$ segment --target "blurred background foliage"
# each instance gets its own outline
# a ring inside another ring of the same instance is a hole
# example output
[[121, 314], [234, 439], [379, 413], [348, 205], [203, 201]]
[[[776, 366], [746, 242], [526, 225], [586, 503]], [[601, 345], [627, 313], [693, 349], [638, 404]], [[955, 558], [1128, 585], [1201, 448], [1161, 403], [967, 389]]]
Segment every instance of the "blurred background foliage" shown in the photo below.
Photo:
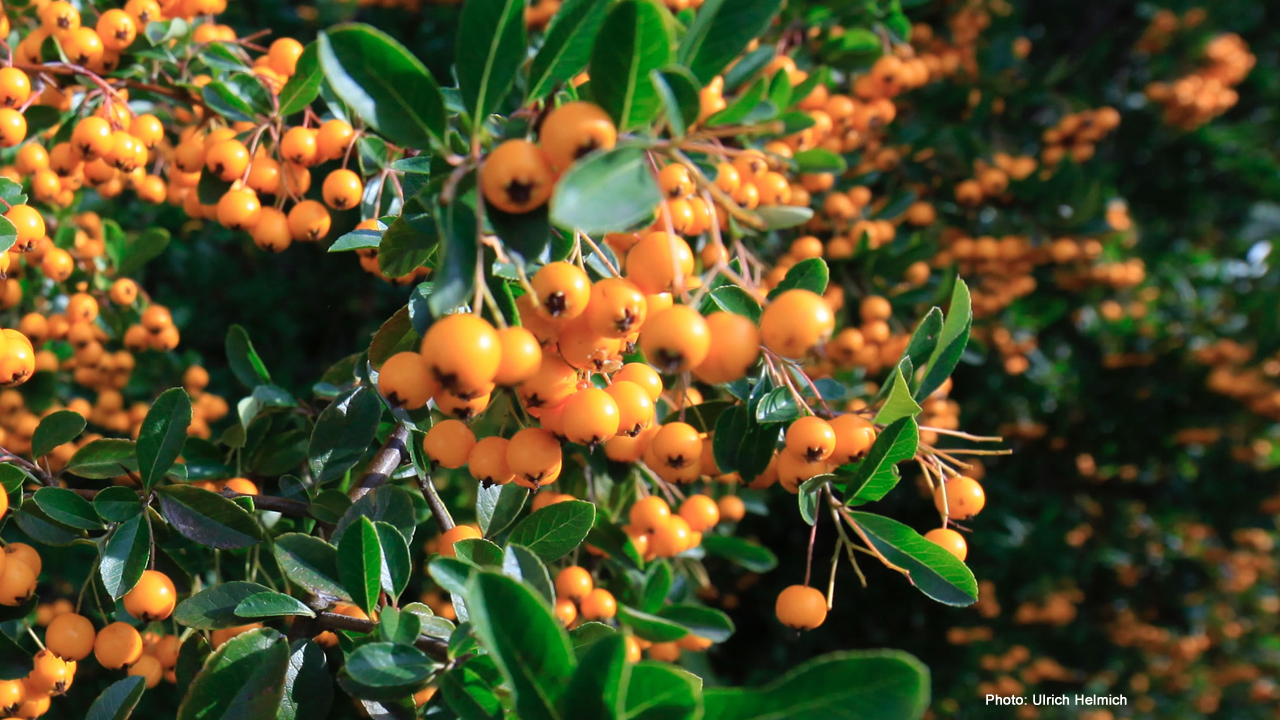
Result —
[[[821, 631], [798, 636], [773, 620], [773, 600], [782, 587], [799, 581], [808, 535], [790, 495], [770, 494], [767, 515], [749, 516], [742, 529], [789, 561], [761, 577], [708, 561], [723, 605], [743, 630], [703, 657], [686, 656], [708, 682], [761, 683], [817, 653], [853, 647], [896, 647], [915, 653], [932, 668], [937, 718], [1007, 718], [1014, 711], [982, 704], [983, 693], [1088, 692], [1125, 694], [1130, 706], [1083, 716], [1077, 708], [1021, 710], [1018, 717], [1274, 718], [1280, 694], [1276, 536], [1280, 393], [1270, 385], [1280, 376], [1280, 295], [1271, 250], [1280, 233], [1280, 36], [1279, 7], [1254, 0], [1217, 0], [1211, 3], [1048, 0], [985, 3], [903, 0], [907, 17], [945, 38], [956, 14], [975, 7], [991, 21], [972, 46], [980, 74], [915, 92], [891, 129], [893, 143], [937, 150], [936, 175], [911, 178], [949, 190], [976, 160], [997, 151], [1037, 154], [1043, 132], [1067, 113], [1109, 105], [1122, 111], [1121, 126], [1079, 167], [1068, 161], [1049, 189], [978, 215], [939, 205], [945, 219], [971, 235], [1019, 233], [1041, 238], [1090, 234], [1103, 240], [1104, 258], [1144, 263], [1144, 279], [1133, 287], [1063, 287], [1051, 266], [1036, 269], [1036, 290], [978, 322], [979, 339], [954, 379], [965, 429], [1003, 434], [1014, 455], [984, 464], [988, 509], [972, 527], [969, 563], [983, 584], [983, 599], [973, 608], [953, 609], [933, 603], [878, 566], [867, 568], [867, 589], [847, 570], [837, 580], [836, 608]], [[210, 368], [213, 388], [233, 386], [222, 346], [228, 325], [245, 325], [278, 384], [302, 394], [331, 365], [359, 347], [408, 294], [366, 273], [351, 259], [301, 249], [277, 255], [260, 252], [245, 235], [186, 223], [177, 209], [131, 205], [99, 207], [104, 216], [129, 213], [151, 225], [181, 229], [167, 252], [147, 267], [144, 285], [172, 308], [185, 341], [171, 373], [134, 373], [165, 387], [190, 360]], [[437, 76], [448, 76], [458, 6], [410, 3], [395, 8], [332, 2], [300, 6], [269, 0], [238, 0], [223, 19], [241, 31], [262, 27], [306, 41], [328, 24], [356, 18], [388, 30], [414, 50]], [[1200, 66], [1206, 43], [1224, 31], [1238, 33], [1257, 57], [1233, 108], [1198, 129], [1175, 128], [1145, 93], [1150, 82], [1170, 82]], [[862, 3], [792, 3], [783, 18], [811, 26], [856, 21]], [[931, 504], [907, 491], [886, 498], [884, 512], [923, 529], [935, 521]], [[1014, 373], [991, 338], [1002, 328], [1024, 349], [1025, 370]], [[1133, 226], [1117, 233], [1086, 226], [1107, 202]], [[819, 51], [840, 73], [859, 67], [860, 60]], [[1150, 33], [1172, 14], [1177, 28], [1156, 44]], [[1021, 37], [1032, 43], [1025, 59], [1012, 50]], [[853, 276], [850, 291], [875, 281]], [[830, 547], [827, 524], [816, 546]]]

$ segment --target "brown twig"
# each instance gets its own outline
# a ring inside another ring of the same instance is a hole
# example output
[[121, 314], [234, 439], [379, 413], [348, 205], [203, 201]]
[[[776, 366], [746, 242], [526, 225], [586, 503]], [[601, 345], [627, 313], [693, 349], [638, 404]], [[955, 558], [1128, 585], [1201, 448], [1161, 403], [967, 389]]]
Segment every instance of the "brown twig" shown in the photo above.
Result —
[[369, 491], [386, 483], [400, 465], [409, 459], [408, 441], [411, 433], [406, 425], [399, 424], [350, 490], [349, 495], [353, 501], [360, 499]]
[[[321, 611], [316, 614], [315, 623], [326, 629], [337, 630], [344, 630], [363, 633], [372, 633], [376, 628], [378, 624], [370, 620], [362, 619], [325, 611]], [[426, 635], [419, 635], [414, 645], [437, 661], [448, 662], [448, 642]]]

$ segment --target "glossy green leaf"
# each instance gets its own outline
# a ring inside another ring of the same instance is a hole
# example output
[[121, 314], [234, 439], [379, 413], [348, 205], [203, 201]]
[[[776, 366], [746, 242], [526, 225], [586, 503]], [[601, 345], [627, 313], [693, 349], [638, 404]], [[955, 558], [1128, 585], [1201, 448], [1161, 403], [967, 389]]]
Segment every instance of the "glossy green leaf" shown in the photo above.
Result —
[[500, 566], [503, 561], [503, 549], [490, 541], [479, 538], [469, 538], [455, 542], [454, 549], [457, 558], [478, 566]]
[[162, 393], [150, 407], [141, 425], [137, 440], [137, 454], [142, 486], [148, 490], [167, 473], [181, 452], [187, 436], [187, 429], [192, 420], [192, 403], [185, 390], [181, 388], [173, 388]]
[[939, 602], [954, 606], [967, 606], [976, 602], [978, 594], [977, 582], [968, 567], [943, 547], [926, 539], [910, 527], [889, 518], [869, 513], [857, 511], [850, 513], [854, 521], [861, 527], [877, 550], [888, 560], [908, 572], [911, 582], [926, 595]]
[[896, 464], [913, 458], [918, 445], [919, 430], [913, 417], [902, 417], [880, 431], [866, 456], [854, 466], [851, 474], [844, 473], [842, 467], [836, 484], [852, 493], [848, 502], [852, 504], [876, 501], [884, 497], [899, 482], [900, 474]]
[[137, 516], [142, 510], [142, 505], [139, 497], [135, 490], [121, 486], [113, 486], [101, 489], [93, 499], [93, 508], [101, 518], [109, 522], [123, 523]]
[[178, 720], [265, 720], [275, 717], [283, 696], [290, 655], [288, 640], [274, 629], [260, 628], [235, 636], [211, 655], [188, 689], [177, 715]]
[[922, 409], [912, 396], [908, 381], [904, 375], [900, 364], [888, 381], [890, 384], [887, 398], [875, 417], [874, 421], [878, 424], [890, 424], [902, 418], [913, 418], [921, 413]]
[[297, 61], [294, 74], [287, 81], [279, 94], [280, 116], [288, 116], [300, 112], [317, 99], [321, 83], [324, 77], [319, 64], [318, 53], [315, 41], [307, 44]]
[[242, 581], [228, 581], [205, 589], [178, 603], [173, 613], [174, 620], [184, 626], [200, 630], [213, 630], [234, 627], [246, 624], [245, 618], [237, 614], [237, 610], [244, 601], [261, 594], [274, 593], [269, 588], [257, 583]]
[[71, 458], [64, 469], [67, 473], [90, 479], [109, 479], [125, 474], [125, 470], [137, 470], [136, 445], [133, 441], [119, 439], [98, 439], [85, 444]]
[[40, 458], [52, 451], [55, 447], [74, 440], [84, 430], [86, 423], [85, 418], [77, 412], [61, 409], [42, 418], [32, 437], [31, 444], [31, 453], [33, 457]]
[[704, 83], [709, 82], [742, 54], [751, 41], [761, 36], [770, 25], [781, 9], [782, 0], [707, 0], [699, 9], [680, 44], [679, 59]]
[[665, 18], [665, 11], [653, 0], [622, 0], [611, 8], [596, 38], [589, 65], [592, 98], [614, 119], [619, 131], [626, 131], [651, 121], [660, 111], [662, 102], [649, 74], [651, 70], [661, 69], [672, 61], [671, 32]]
[[422, 687], [436, 668], [436, 664], [424, 653], [411, 645], [386, 642], [373, 642], [362, 645], [348, 655], [340, 677], [343, 687], [359, 697], [374, 699], [392, 699], [409, 695]]
[[526, 43], [525, 0], [470, 0], [463, 7], [460, 21], [455, 63], [460, 93], [472, 122], [473, 133], [477, 132], [487, 116], [495, 111], [510, 90], [518, 70], [525, 59]]
[[530, 102], [540, 99], [551, 93], [557, 84], [567, 82], [585, 68], [589, 60], [593, 43], [604, 20], [610, 4], [609, 0], [567, 0], [557, 10], [547, 31], [543, 42], [530, 66], [527, 97]]
[[382, 553], [376, 529], [368, 518], [362, 517], [351, 525], [338, 544], [337, 566], [338, 576], [352, 599], [353, 603], [368, 613], [372, 613], [377, 606], [381, 586], [382, 570]]
[[501, 565], [503, 574], [525, 583], [537, 590], [548, 603], [555, 603], [556, 596], [548, 568], [533, 551], [523, 546], [509, 543], [502, 551]]
[[139, 514], [117, 526], [102, 549], [99, 571], [104, 587], [113, 600], [121, 599], [139, 580], [150, 562], [152, 536], [150, 524], [144, 515]]
[[663, 619], [678, 624], [697, 637], [719, 643], [728, 639], [735, 631], [734, 622], [723, 612], [707, 606], [687, 604], [677, 604], [664, 607], [656, 614]]
[[771, 300], [784, 292], [793, 289], [803, 289], [820, 295], [825, 292], [829, 281], [829, 270], [824, 260], [820, 258], [808, 258], [797, 263], [789, 269], [783, 279], [768, 295]]
[[145, 689], [145, 678], [138, 676], [130, 676], [112, 683], [99, 694], [87, 711], [85, 720], [128, 720], [141, 698]]
[[383, 405], [376, 391], [365, 386], [361, 386], [327, 406], [319, 415], [312, 433], [308, 452], [311, 470], [316, 482], [323, 483], [340, 477], [364, 457], [377, 431], [378, 423], [383, 411]]
[[474, 200], [470, 203], [459, 198], [436, 212], [443, 250], [438, 271], [434, 275], [434, 284], [431, 292], [427, 297], [427, 305], [433, 316], [439, 317], [466, 303], [472, 302], [477, 264], [477, 229]]
[[51, 520], [71, 528], [83, 530], [100, 530], [103, 526], [92, 503], [72, 490], [58, 487], [43, 487], [36, 491], [33, 497], [34, 502]]
[[617, 619], [620, 625], [630, 628], [637, 636], [652, 642], [669, 642], [677, 640], [688, 634], [688, 630], [675, 622], [667, 620], [657, 615], [644, 612], [626, 605], [618, 604]]
[[566, 230], [580, 229], [590, 235], [629, 229], [651, 220], [655, 209], [662, 200], [662, 195], [648, 163], [644, 149], [636, 146], [621, 146], [607, 151], [595, 153], [574, 164], [558, 181], [550, 202], [550, 217], [553, 224]]
[[117, 273], [122, 276], [133, 275], [149, 261], [159, 256], [169, 245], [171, 238], [169, 231], [163, 228], [153, 227], [144, 230], [131, 237], [124, 246], [121, 255], [121, 259], [117, 267]]
[[523, 545], [547, 562], [553, 562], [568, 554], [581, 544], [591, 530], [595, 519], [595, 505], [578, 499], [549, 505], [533, 513], [517, 524], [510, 533], [507, 540], [509, 544]]
[[923, 399], [943, 384], [958, 364], [968, 342], [973, 319], [971, 295], [967, 286], [963, 280], [957, 278], [941, 333], [926, 366], [925, 375], [915, 394], [916, 399]]
[[240, 601], [234, 608], [234, 614], [239, 617], [250, 619], [296, 616], [315, 617], [315, 612], [305, 604], [293, 597], [285, 594], [273, 591], [267, 591], [252, 595]]
[[529, 495], [529, 490], [513, 482], [503, 485], [494, 484], [488, 487], [481, 487], [477, 490], [476, 513], [482, 532], [489, 537], [499, 534], [513, 523], [523, 508]]
[[157, 490], [161, 503], [162, 514], [178, 533], [199, 544], [218, 549], [237, 549], [251, 546], [263, 540], [261, 527], [247, 511], [234, 501], [215, 493], [194, 486], [168, 485]]
[[246, 329], [239, 325], [232, 325], [228, 331], [226, 339], [226, 355], [232, 372], [241, 383], [250, 389], [263, 384], [270, 384], [271, 378], [264, 364], [253, 345]]
[[701, 86], [689, 71], [682, 67], [673, 65], [662, 69], [649, 70], [650, 78], [662, 101], [665, 112], [665, 117], [674, 138], [683, 138], [689, 127], [697, 121], [700, 111], [700, 94]]
[[724, 558], [754, 572], [767, 572], [777, 566], [777, 558], [771, 550], [748, 540], [733, 536], [706, 534], [703, 538], [702, 548], [709, 554]]
[[626, 639], [622, 634], [615, 633], [592, 644], [583, 656], [569, 684], [564, 701], [565, 715], [570, 718], [595, 719], [618, 718], [622, 714], [623, 686], [629, 670], [626, 660]]
[[382, 554], [381, 559], [382, 563], [380, 577], [381, 588], [394, 598], [398, 598], [407, 588], [413, 569], [410, 550], [405, 538], [400, 529], [389, 523], [377, 520], [374, 524]]
[[337, 562], [337, 548], [319, 538], [301, 533], [288, 533], [276, 538], [273, 544], [273, 551], [277, 563], [289, 579], [319, 597], [329, 599], [351, 599], [338, 577]]
[[289, 664], [285, 679], [285, 686], [276, 720], [308, 720], [327, 717], [333, 701], [333, 683], [329, 674], [325, 652], [316, 642], [307, 638], [292, 641], [290, 648]]
[[426, 264], [438, 250], [440, 238], [435, 220], [425, 212], [398, 216], [382, 234], [378, 247], [379, 268], [389, 277], [397, 277], [405, 275]]
[[624, 720], [695, 720], [701, 716], [702, 705], [701, 701], [702, 679], [693, 674], [665, 663], [650, 661], [643, 661], [632, 666], [627, 681], [624, 712], [621, 716]]

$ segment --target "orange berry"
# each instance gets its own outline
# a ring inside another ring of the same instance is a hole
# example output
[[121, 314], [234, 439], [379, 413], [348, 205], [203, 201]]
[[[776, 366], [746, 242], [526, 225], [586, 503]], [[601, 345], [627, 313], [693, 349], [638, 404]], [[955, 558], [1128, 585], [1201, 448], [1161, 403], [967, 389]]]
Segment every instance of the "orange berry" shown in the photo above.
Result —
[[495, 484], [504, 485], [515, 479], [507, 461], [507, 455], [509, 440], [499, 436], [492, 436], [478, 440], [469, 454], [467, 464], [471, 475], [486, 486]]
[[473, 432], [465, 423], [458, 420], [450, 419], [435, 423], [424, 436], [423, 447], [429, 459], [435, 464], [451, 469], [456, 469], [464, 466], [477, 441]]
[[536, 489], [542, 485], [554, 482], [560, 474], [562, 461], [562, 452], [559, 442], [552, 433], [542, 428], [523, 428], [511, 438], [507, 452], [507, 462], [518, 484]]
[[572, 264], [565, 262], [554, 262], [540, 268], [530, 280], [538, 300], [537, 312], [545, 318], [559, 320], [568, 320], [584, 314], [592, 297], [591, 283], [585, 272]]
[[681, 468], [699, 465], [701, 460], [702, 444], [698, 431], [689, 424], [681, 422], [672, 422], [662, 425], [653, 439], [651, 446], [652, 451], [661, 464], [673, 468]]
[[679, 514], [688, 524], [690, 529], [695, 532], [701, 533], [709, 530], [720, 522], [720, 511], [716, 501], [707, 495], [696, 494], [688, 497], [681, 505]]
[[65, 613], [55, 616], [46, 629], [45, 638], [46, 647], [64, 660], [78, 661], [87, 657], [92, 650], [96, 633], [91, 621], [82, 615], [71, 613]]
[[668, 292], [675, 282], [691, 275], [694, 269], [694, 258], [687, 242], [678, 236], [659, 231], [647, 235], [629, 251], [626, 257], [626, 278], [647, 295]]
[[835, 449], [830, 457], [831, 464], [844, 465], [862, 457], [874, 443], [876, 436], [876, 429], [870, 421], [854, 413], [847, 413], [831, 419], [828, 423], [835, 434], [836, 440]]
[[530, 378], [537, 373], [542, 361], [542, 352], [540, 344], [532, 332], [523, 327], [513, 326], [497, 331], [500, 347], [501, 360], [493, 382], [505, 386], [516, 385]]
[[811, 462], [826, 460], [834, 453], [837, 443], [835, 432], [826, 420], [813, 416], [806, 416], [798, 419], [791, 424], [786, 431], [785, 440], [787, 450]]
[[935, 504], [939, 512], [945, 512], [948, 517], [955, 520], [964, 520], [977, 515], [985, 507], [985, 492], [981, 485], [974, 479], [962, 476], [949, 479], [944, 486], [939, 486], [935, 493]]
[[578, 610], [573, 600], [565, 598], [558, 598], [554, 605], [554, 614], [561, 624], [567, 626], [572, 625], [578, 616]]
[[286, 131], [280, 143], [280, 153], [288, 161], [297, 165], [308, 166], [315, 164], [318, 158], [318, 150], [317, 131], [309, 128], [299, 127], [293, 127]]
[[741, 521], [745, 516], [746, 510], [744, 501], [736, 495], [725, 495], [720, 498], [717, 503], [721, 519], [727, 522], [735, 523]]
[[547, 157], [539, 147], [525, 140], [514, 139], [505, 141], [492, 150], [481, 167], [479, 183], [486, 202], [501, 211], [514, 214], [525, 213], [542, 205], [550, 198], [554, 184], [553, 171]]
[[647, 303], [644, 295], [633, 283], [621, 278], [606, 278], [593, 284], [590, 289], [590, 299], [585, 311], [586, 319], [591, 330], [599, 336], [611, 338], [624, 338], [643, 327], [647, 313]]
[[696, 309], [683, 305], [675, 305], [652, 316], [646, 323], [640, 335], [640, 346], [646, 358], [664, 372], [671, 374], [684, 371], [697, 366], [703, 362], [710, 352], [711, 336], [707, 321]]
[[628, 515], [631, 525], [646, 533], [654, 533], [659, 528], [668, 524], [671, 517], [670, 508], [666, 501], [657, 496], [652, 495], [636, 501], [632, 506]]
[[134, 663], [143, 655], [143, 643], [140, 634], [129, 624], [122, 622], [113, 622], [102, 629], [97, 635], [94, 642], [94, 654], [99, 663], [106, 669], [118, 669]]
[[142, 655], [127, 671], [127, 675], [143, 677], [145, 688], [150, 689], [157, 687], [163, 676], [163, 668], [157, 658], [149, 655]]
[[355, 207], [359, 204], [364, 190], [364, 186], [360, 178], [355, 172], [345, 169], [336, 169], [329, 173], [326, 177], [322, 187], [322, 193], [326, 204], [336, 210], [343, 210]]
[[962, 562], [967, 558], [967, 543], [964, 537], [957, 531], [947, 528], [935, 528], [925, 533], [924, 538], [940, 546], [952, 554]]
[[172, 612], [176, 604], [176, 590], [171, 579], [163, 573], [152, 570], [145, 570], [136, 584], [123, 598], [124, 607], [129, 614], [145, 622], [152, 622], [166, 619]]
[[563, 569], [555, 576], [555, 588], [557, 596], [576, 602], [585, 598], [594, 589], [594, 583], [591, 575], [586, 569], [579, 566], [570, 566]]
[[327, 235], [330, 229], [331, 219], [328, 209], [320, 202], [313, 200], [303, 200], [295, 205], [288, 213], [288, 227], [293, 240], [315, 242]]
[[612, 375], [612, 380], [616, 383], [622, 381], [632, 382], [644, 389], [653, 402], [657, 402], [663, 391], [663, 382], [658, 372], [648, 365], [643, 363], [627, 363], [617, 372]]
[[24, 680], [28, 694], [47, 695], [64, 693], [70, 683], [74, 670], [69, 671], [68, 663], [47, 649], [38, 652], [33, 659], [33, 667]]
[[379, 390], [391, 405], [412, 411], [423, 407], [439, 389], [420, 353], [409, 351], [394, 354], [385, 361], [379, 370], [378, 383]]
[[617, 131], [610, 117], [598, 106], [584, 101], [573, 101], [561, 105], [547, 114], [540, 129], [539, 140], [542, 149], [551, 165], [557, 170], [563, 172], [576, 160], [598, 149], [609, 149], [616, 145]]
[[762, 340], [769, 349], [786, 358], [801, 358], [830, 336], [834, 329], [834, 317], [830, 307], [820, 295], [804, 289], [792, 289], [782, 293], [766, 306], [761, 317], [760, 327]]
[[639, 384], [625, 380], [617, 380], [604, 390], [614, 401], [618, 410], [618, 433], [633, 437], [652, 424], [655, 414], [654, 404], [648, 393]]
[[439, 539], [439, 554], [444, 557], [456, 557], [454, 546], [456, 542], [466, 539], [482, 538], [482, 535], [478, 529], [468, 525], [456, 525], [456, 526], [442, 533]]
[[594, 588], [580, 602], [581, 617], [589, 621], [599, 621], [613, 618], [617, 612], [617, 605], [616, 600], [610, 592], [602, 588]]
[[789, 627], [799, 630], [811, 630], [823, 625], [828, 610], [825, 597], [819, 590], [803, 585], [793, 585], [785, 589], [779, 594], [775, 606], [775, 612], [780, 622]]
[[704, 382], [712, 384], [728, 383], [743, 377], [758, 360], [760, 352], [760, 333], [756, 324], [746, 317], [735, 313], [716, 311], [705, 317], [710, 338], [708, 355], [702, 362], [693, 368], [694, 374]]
[[332, 119], [322, 124], [318, 130], [317, 139], [317, 149], [321, 157], [328, 160], [335, 160], [345, 155], [355, 136], [354, 129], [345, 121], [338, 119]]

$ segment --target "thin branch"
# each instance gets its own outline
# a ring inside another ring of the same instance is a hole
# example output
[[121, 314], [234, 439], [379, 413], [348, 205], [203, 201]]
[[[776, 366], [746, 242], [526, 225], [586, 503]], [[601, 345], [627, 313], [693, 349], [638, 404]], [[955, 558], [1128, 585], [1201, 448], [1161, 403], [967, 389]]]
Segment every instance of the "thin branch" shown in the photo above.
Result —
[[[376, 628], [378, 624], [370, 620], [362, 619], [325, 611], [321, 611], [316, 614], [315, 623], [324, 628], [332, 630], [344, 630], [363, 633], [372, 633]], [[443, 662], [448, 662], [448, 642], [426, 635], [419, 635], [415, 643], [418, 648], [436, 660]]]
[[353, 501], [362, 497], [369, 491], [386, 483], [400, 465], [409, 460], [408, 442], [411, 434], [407, 426], [399, 424], [391, 434], [382, 448], [374, 457], [348, 494]]

